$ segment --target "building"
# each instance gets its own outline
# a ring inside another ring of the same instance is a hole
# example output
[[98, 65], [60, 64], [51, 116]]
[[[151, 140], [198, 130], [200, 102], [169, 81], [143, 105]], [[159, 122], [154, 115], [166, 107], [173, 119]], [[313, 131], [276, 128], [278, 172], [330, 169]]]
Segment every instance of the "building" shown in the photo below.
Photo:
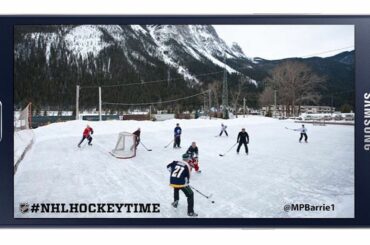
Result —
[[[303, 105], [301, 106], [295, 106], [294, 111], [296, 115], [304, 113], [307, 114], [315, 114], [328, 113], [332, 113], [335, 111], [335, 107], [325, 106], [319, 106]], [[270, 110], [272, 116], [275, 117], [286, 117], [291, 116], [293, 112], [292, 107], [293, 106], [277, 105], [275, 110], [275, 105], [272, 105], [268, 106], [262, 107], [261, 112], [262, 115], [266, 115]]]

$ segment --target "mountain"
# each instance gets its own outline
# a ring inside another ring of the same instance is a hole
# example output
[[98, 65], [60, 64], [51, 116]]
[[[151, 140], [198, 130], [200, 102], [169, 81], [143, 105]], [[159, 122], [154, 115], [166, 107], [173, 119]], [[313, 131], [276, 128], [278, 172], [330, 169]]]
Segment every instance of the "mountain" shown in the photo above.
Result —
[[[14, 30], [15, 86], [15, 104], [21, 106], [30, 101], [40, 108], [47, 106], [62, 108], [74, 108], [76, 85], [81, 85], [81, 107], [96, 107], [97, 90], [93, 86], [103, 86], [103, 102], [129, 103], [160, 102], [190, 95], [208, 89], [209, 83], [221, 83], [223, 79], [223, 69], [227, 70], [230, 90], [236, 87], [241, 75], [247, 76], [248, 83], [242, 89], [249, 94], [247, 101], [249, 106], [256, 107], [258, 95], [263, 89], [263, 81], [271, 69], [285, 60], [270, 61], [259, 58], [249, 58], [237, 43], [228, 46], [211, 25], [60, 25], [56, 26], [16, 26]], [[330, 74], [330, 82], [346, 89], [353, 84], [353, 59], [353, 52], [328, 58], [320, 58], [298, 59], [310, 64], [319, 72]], [[176, 104], [188, 109], [197, 108], [204, 103], [202, 96], [191, 101], [184, 101]], [[139, 86], [131, 86], [132, 83], [143, 83]], [[214, 100], [221, 101], [220, 94]]]
[[[84, 60], [90, 55], [97, 58], [101, 52], [114, 46], [120, 47], [131, 66], [136, 67], [138, 61], [147, 59], [150, 57], [156, 59], [175, 69], [187, 79], [191, 79], [197, 82], [200, 82], [194, 75], [193, 69], [186, 66], [188, 60], [199, 65], [203, 65], [208, 62], [223, 68], [225, 65], [228, 72], [237, 72], [235, 69], [223, 63], [223, 57], [226, 56], [226, 59], [242, 59], [249, 61], [240, 47], [236, 43], [230, 48], [217, 34], [214, 28], [208, 25], [150, 25], [146, 26], [134, 25], [121, 26], [117, 25], [84, 25], [80, 26], [64, 26], [53, 28], [37, 29], [37, 32], [31, 32], [24, 34], [22, 39], [16, 46], [16, 57], [21, 58], [26, 47], [29, 43], [42, 41], [46, 47], [46, 53], [47, 61], [50, 57], [50, 48], [59, 44], [65, 45], [66, 49], [76, 56], [81, 56]], [[155, 66], [155, 63], [148, 63]]]
[[354, 51], [346, 51], [331, 57], [329, 57], [329, 59], [335, 61], [345, 64], [349, 65], [353, 65], [354, 63]]

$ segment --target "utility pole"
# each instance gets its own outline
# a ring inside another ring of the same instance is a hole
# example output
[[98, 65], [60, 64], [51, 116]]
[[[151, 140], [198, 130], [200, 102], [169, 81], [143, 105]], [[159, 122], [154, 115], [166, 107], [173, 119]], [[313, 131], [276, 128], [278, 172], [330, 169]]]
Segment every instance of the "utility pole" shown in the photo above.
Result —
[[243, 115], [244, 119], [246, 115], [246, 99], [244, 96], [243, 101], [243, 107], [244, 117]]
[[274, 118], [276, 118], [276, 114], [277, 104], [277, 90], [274, 90]]
[[330, 109], [332, 115], [333, 113], [333, 93], [331, 96], [331, 111]]
[[102, 93], [100, 85], [99, 88], [99, 121], [102, 121]]
[[80, 87], [78, 84], [76, 87], [76, 120], [79, 120], [79, 95]]
[[168, 67], [167, 76], [167, 84], [169, 88], [170, 86], [170, 78], [171, 80], [170, 74], [170, 70]]
[[211, 99], [211, 91], [209, 88], [208, 93], [208, 103], [209, 107], [208, 109], [209, 111], [208, 112], [210, 120], [211, 118], [211, 104], [212, 106]]
[[224, 119], [228, 119], [228, 109], [227, 111], [228, 105], [228, 86], [227, 79], [226, 62], [226, 56], [224, 56], [224, 66], [223, 83], [223, 90], [222, 97], [223, 113], [223, 117]]
[[203, 95], [204, 104], [203, 105], [203, 111], [205, 115], [207, 108], [207, 100], [205, 92]]

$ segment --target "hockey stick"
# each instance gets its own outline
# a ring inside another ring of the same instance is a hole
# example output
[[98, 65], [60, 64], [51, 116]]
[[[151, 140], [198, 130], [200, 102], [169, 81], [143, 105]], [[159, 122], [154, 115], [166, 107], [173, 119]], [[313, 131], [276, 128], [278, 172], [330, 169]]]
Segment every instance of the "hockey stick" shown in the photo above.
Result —
[[174, 140], [173, 138], [164, 148], [167, 148]]
[[93, 145], [97, 146], [98, 151], [99, 151], [110, 156], [110, 157], [115, 155], [109, 150], [99, 144], [96, 143]]
[[[193, 186], [189, 185], [190, 188], [194, 190], [201, 195], [206, 198], [209, 199], [212, 197], [212, 194], [208, 195], [208, 196], [204, 194], [195, 188]], [[212, 201], [210, 202], [214, 203], [216, 202]]]
[[148, 151], [152, 151], [152, 149], [148, 149], [140, 140], [140, 144]]
[[229, 148], [231, 149], [229, 149], [223, 154], [219, 154], [219, 156], [224, 157], [222, 156], [227, 155], [225, 154], [232, 150], [235, 146], [237, 143], [238, 145], [238, 142], [236, 143], [233, 145], [231, 145], [233, 146]]

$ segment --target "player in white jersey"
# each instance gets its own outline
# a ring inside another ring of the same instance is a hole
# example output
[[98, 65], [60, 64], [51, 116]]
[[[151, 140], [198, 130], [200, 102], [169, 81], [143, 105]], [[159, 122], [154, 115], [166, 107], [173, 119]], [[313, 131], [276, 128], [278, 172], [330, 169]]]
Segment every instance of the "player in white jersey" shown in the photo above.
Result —
[[302, 127], [298, 129], [294, 129], [294, 131], [300, 131], [300, 136], [299, 141], [301, 144], [301, 142], [304, 136], [304, 139], [307, 144], [308, 143], [307, 128], [306, 129], [303, 123], [302, 126]]

